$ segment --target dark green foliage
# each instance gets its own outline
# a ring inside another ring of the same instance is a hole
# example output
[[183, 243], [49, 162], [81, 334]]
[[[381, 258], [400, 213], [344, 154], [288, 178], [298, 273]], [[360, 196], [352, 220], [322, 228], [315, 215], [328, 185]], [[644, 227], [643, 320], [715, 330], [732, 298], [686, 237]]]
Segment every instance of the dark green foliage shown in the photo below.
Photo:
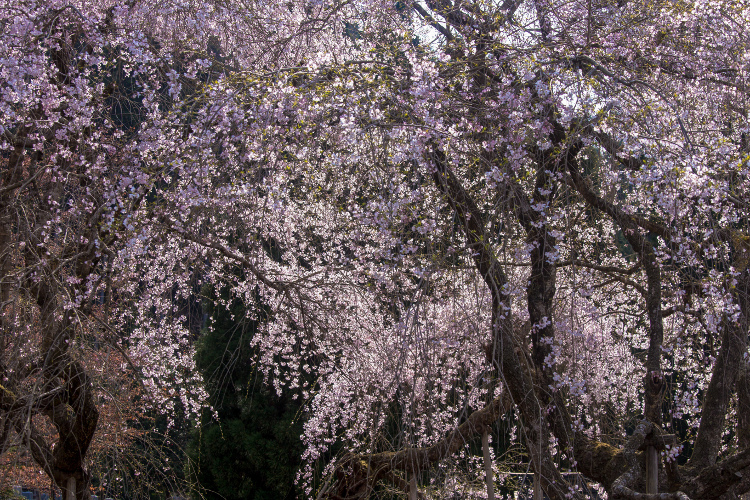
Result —
[[288, 397], [278, 397], [274, 390], [265, 385], [253, 362], [254, 354], [250, 342], [257, 329], [257, 322], [246, 318], [244, 305], [234, 302], [230, 312], [220, 307], [210, 307], [208, 313], [214, 317], [203, 332], [197, 348], [197, 365], [207, 381], [212, 406], [218, 411], [219, 421], [206, 412], [190, 446], [193, 476], [200, 484], [196, 497], [261, 500], [301, 498], [293, 483], [300, 464], [302, 423], [299, 413], [300, 404]]

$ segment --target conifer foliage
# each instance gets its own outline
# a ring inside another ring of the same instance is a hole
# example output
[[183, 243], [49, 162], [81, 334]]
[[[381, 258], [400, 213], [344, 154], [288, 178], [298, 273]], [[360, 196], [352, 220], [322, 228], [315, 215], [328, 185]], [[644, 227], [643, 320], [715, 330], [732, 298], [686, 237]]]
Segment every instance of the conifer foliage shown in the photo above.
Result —
[[295, 487], [295, 479], [303, 450], [300, 438], [302, 431], [301, 403], [286, 396], [279, 396], [263, 382], [263, 378], [255, 368], [255, 353], [250, 344], [257, 331], [257, 324], [246, 319], [246, 312], [243, 305], [235, 300], [228, 311], [221, 305], [207, 308], [212, 319], [203, 331], [196, 350], [196, 366], [202, 375], [209, 393], [209, 403], [217, 412], [206, 410], [200, 425], [194, 432], [189, 455], [189, 465], [199, 486], [196, 491], [199, 498], [218, 495], [226, 499], [270, 500], [277, 499], [291, 500], [299, 497]]

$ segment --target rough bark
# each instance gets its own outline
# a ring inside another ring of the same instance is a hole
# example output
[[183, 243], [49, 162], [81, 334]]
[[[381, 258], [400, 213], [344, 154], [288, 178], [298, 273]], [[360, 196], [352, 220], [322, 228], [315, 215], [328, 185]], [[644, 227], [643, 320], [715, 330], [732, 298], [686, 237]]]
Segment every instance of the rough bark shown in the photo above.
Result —
[[750, 448], [750, 382], [749, 378], [750, 374], [746, 363], [742, 363], [737, 383], [738, 397], [738, 406], [737, 413], [738, 421], [737, 426], [738, 444], [741, 449], [746, 449]]
[[482, 214], [469, 194], [460, 183], [448, 165], [445, 155], [436, 149], [431, 156], [435, 171], [433, 176], [435, 184], [457, 216], [467, 240], [467, 250], [471, 253], [477, 270], [489, 288], [493, 304], [492, 325], [492, 348], [493, 360], [518, 409], [524, 428], [524, 436], [532, 465], [539, 474], [543, 490], [553, 500], [563, 500], [568, 493], [566, 483], [555, 466], [548, 447], [550, 432], [542, 402], [538, 399], [533, 364], [527, 357], [526, 348], [514, 333], [509, 297], [506, 290], [507, 279], [497, 259], [489, 246]]
[[325, 497], [333, 500], [344, 499], [365, 499], [372, 491], [376, 483], [382, 479], [386, 479], [394, 472], [402, 472], [410, 475], [421, 470], [426, 470], [434, 464], [456, 453], [468, 443], [473, 441], [488, 429], [502, 415], [510, 409], [511, 405], [509, 394], [505, 392], [483, 408], [474, 412], [459, 426], [432, 446], [420, 448], [408, 448], [393, 452], [386, 452], [364, 455], [348, 455], [341, 461], [338, 470], [350, 472], [340, 474], [335, 488], [326, 493]]
[[736, 390], [738, 391], [738, 436], [740, 447], [746, 449], [750, 443], [750, 423], [748, 413], [750, 406], [746, 375], [747, 371], [747, 363], [742, 356], [747, 351], [750, 311], [750, 272], [747, 268], [745, 253], [747, 242], [731, 233], [728, 238], [735, 248], [735, 258], [733, 264], [740, 273], [735, 286], [732, 291], [732, 297], [740, 307], [740, 314], [736, 321], [726, 320], [722, 322], [722, 343], [712, 371], [711, 378], [702, 403], [701, 421], [696, 438], [690, 464], [693, 468], [700, 469], [715, 464], [721, 445], [721, 439], [730, 399]]
[[[737, 428], [738, 444], [741, 449], [750, 449], [750, 364], [743, 358], [740, 362], [737, 385], [737, 399], [738, 403], [737, 414], [738, 419]], [[733, 335], [732, 339], [739, 344], [739, 348], [743, 354], [747, 350], [748, 334], [750, 330], [750, 271], [746, 263], [735, 289], [735, 294], [740, 307], [741, 316], [739, 322], [735, 324], [737, 332]]]
[[715, 464], [722, 442], [722, 434], [730, 399], [735, 389], [735, 384], [740, 371], [744, 349], [746, 342], [738, 328], [725, 324], [719, 354], [715, 361], [709, 384], [702, 402], [701, 421], [695, 441], [690, 465], [698, 469]]
[[750, 450], [744, 450], [717, 463], [694, 472], [694, 476], [685, 481], [681, 489], [691, 500], [718, 498], [750, 474]]

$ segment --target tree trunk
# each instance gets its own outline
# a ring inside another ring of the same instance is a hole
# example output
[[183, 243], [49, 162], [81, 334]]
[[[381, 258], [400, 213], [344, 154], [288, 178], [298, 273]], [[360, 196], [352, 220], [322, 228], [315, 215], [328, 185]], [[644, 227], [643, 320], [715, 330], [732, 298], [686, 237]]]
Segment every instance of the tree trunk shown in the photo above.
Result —
[[66, 487], [64, 491], [63, 500], [75, 500], [76, 496], [76, 481], [74, 476], [72, 476], [67, 479], [67, 483]]
[[657, 449], [653, 446], [647, 446], [645, 455], [646, 463], [646, 494], [654, 494], [658, 493], [658, 468], [659, 462]]

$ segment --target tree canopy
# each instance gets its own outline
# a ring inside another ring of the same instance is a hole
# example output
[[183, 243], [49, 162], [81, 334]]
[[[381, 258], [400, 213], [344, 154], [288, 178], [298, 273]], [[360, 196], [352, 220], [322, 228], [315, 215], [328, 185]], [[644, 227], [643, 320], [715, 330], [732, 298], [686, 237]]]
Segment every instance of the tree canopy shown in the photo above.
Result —
[[500, 419], [510, 419], [521, 453], [512, 460], [535, 473], [550, 500], [585, 496], [589, 482], [614, 499], [728, 498], [750, 490], [750, 386], [748, 382], [748, 334], [750, 330], [750, 146], [746, 87], [750, 6], [744, 1], [617, 0], [424, 0], [161, 1], [13, 0], [1, 4], [0, 85], [0, 171], [1, 453], [21, 445], [70, 500], [89, 497], [91, 447], [109, 382], [85, 362], [89, 352], [115, 352], [121, 369], [137, 375], [143, 395], [136, 401], [169, 414], [198, 415], [209, 403], [193, 358], [198, 290], [208, 285], [227, 294], [210, 298], [231, 313], [234, 301], [259, 329], [247, 342], [258, 371], [275, 391], [300, 394], [305, 410], [303, 463], [297, 481], [310, 498], [364, 499], [383, 489], [433, 497], [441, 490], [465, 491], [486, 462], [488, 493], [509, 464], [490, 456], [472, 461], [471, 445], [490, 435]]

